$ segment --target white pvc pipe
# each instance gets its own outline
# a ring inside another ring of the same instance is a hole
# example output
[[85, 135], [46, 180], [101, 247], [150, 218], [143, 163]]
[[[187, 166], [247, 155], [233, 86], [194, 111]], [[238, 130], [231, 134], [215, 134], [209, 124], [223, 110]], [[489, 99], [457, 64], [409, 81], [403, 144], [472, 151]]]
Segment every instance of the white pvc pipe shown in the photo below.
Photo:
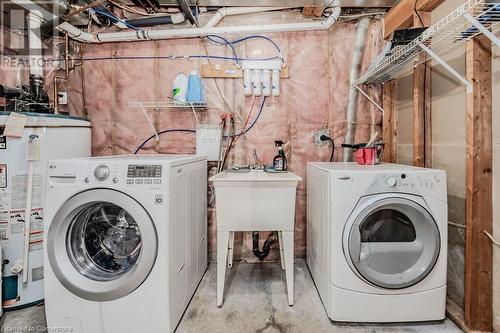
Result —
[[[344, 143], [349, 144], [353, 144], [354, 138], [358, 96], [358, 92], [354, 83], [359, 75], [359, 71], [367, 30], [371, 18], [363, 17], [358, 22], [356, 39], [354, 47], [354, 52], [352, 58], [349, 80], [349, 96], [346, 114], [347, 128]], [[344, 148], [343, 153], [343, 161], [348, 162], [352, 160], [352, 148]]]
[[[160, 40], [182, 38], [192, 38], [205, 36], [211, 34], [221, 34], [238, 33], [242, 34], [263, 33], [291, 32], [296, 31], [326, 30], [332, 27], [337, 21], [341, 12], [341, 7], [335, 7], [330, 15], [327, 19], [314, 21], [291, 23], [256, 25], [241, 26], [211, 27], [175, 29], [151, 30], [144, 30], [93, 34], [85, 32], [66, 22], [58, 26], [57, 29], [68, 34], [71, 38], [81, 42], [88, 43], [123, 42], [130, 41], [153, 40]], [[53, 19], [55, 16], [29, 0], [11, 0], [31, 12], [40, 12], [35, 14], [47, 20]], [[251, 7], [246, 9], [247, 13], [274, 10], [278, 9], [275, 7]], [[243, 9], [234, 11], [229, 8], [225, 12], [226, 16], [242, 13]]]
[[328, 18], [323, 20], [294, 23], [271, 24], [263, 25], [233, 26], [174, 29], [152, 30], [146, 30], [106, 33], [92, 34], [87, 33], [73, 26], [66, 22], [60, 25], [58, 29], [69, 34], [70, 37], [81, 42], [90, 43], [123, 42], [130, 41], [153, 40], [158, 40], [182, 38], [192, 38], [204, 36], [211, 34], [222, 34], [237, 33], [241, 34], [264, 33], [289, 32], [297, 31], [326, 30], [333, 26], [337, 21], [341, 11], [341, 7], [336, 7], [333, 12]]
[[23, 268], [22, 275], [23, 283], [28, 283], [29, 261], [29, 250], [31, 230], [31, 214], [32, 202], [33, 184], [34, 164], [34, 160], [29, 160], [28, 163], [29, 169], [28, 173], [26, 197], [25, 216], [24, 241], [23, 264]]
[[41, 38], [40, 27], [42, 23], [41, 13], [33, 11], [28, 14], [28, 32], [29, 54], [29, 71], [31, 75], [43, 76], [43, 69], [42, 46], [42, 42]]

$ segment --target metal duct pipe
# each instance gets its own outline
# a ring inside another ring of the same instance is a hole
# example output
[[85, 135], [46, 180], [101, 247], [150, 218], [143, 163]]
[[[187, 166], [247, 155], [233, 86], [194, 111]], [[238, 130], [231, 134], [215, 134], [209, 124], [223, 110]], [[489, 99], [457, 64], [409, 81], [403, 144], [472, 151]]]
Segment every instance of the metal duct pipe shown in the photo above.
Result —
[[[364, 17], [358, 21], [356, 40], [355, 42], [349, 78], [349, 99], [346, 113], [347, 127], [344, 143], [351, 145], [354, 143], [355, 125], [357, 118], [356, 114], [357, 110], [358, 92], [354, 84], [359, 75], [359, 70], [365, 42], [367, 30], [370, 22], [370, 18]], [[346, 162], [352, 161], [352, 148], [344, 147], [343, 154], [343, 161]]]
[[271, 24], [252, 26], [203, 27], [199, 28], [168, 29], [158, 30], [146, 30], [106, 33], [93, 34], [87, 33], [77, 28], [66, 22], [60, 25], [58, 29], [68, 33], [70, 37], [81, 42], [88, 43], [122, 42], [131, 41], [156, 40], [183, 38], [192, 38], [205, 36], [211, 34], [222, 34], [237, 33], [241, 34], [264, 33], [289, 32], [297, 31], [326, 30], [333, 26], [340, 16], [341, 8], [337, 6], [333, 12], [327, 19], [322, 20], [294, 23]]

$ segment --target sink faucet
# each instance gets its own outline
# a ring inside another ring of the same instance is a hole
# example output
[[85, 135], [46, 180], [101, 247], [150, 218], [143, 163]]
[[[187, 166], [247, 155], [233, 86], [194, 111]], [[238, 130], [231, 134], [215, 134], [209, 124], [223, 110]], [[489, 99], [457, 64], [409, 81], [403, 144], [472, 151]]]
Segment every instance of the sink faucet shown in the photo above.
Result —
[[256, 170], [262, 170], [264, 169], [264, 165], [259, 163], [259, 158], [258, 158], [256, 149], [254, 147], [253, 152], [254, 162], [253, 169]]

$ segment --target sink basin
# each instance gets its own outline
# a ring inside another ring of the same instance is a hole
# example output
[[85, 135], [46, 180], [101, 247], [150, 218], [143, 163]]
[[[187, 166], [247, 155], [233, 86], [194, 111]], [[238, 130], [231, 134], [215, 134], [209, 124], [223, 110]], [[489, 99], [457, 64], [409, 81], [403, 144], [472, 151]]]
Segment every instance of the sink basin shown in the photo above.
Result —
[[298, 183], [302, 178], [290, 172], [284, 173], [268, 173], [264, 171], [252, 171], [244, 173], [238, 173], [224, 171], [210, 178], [214, 185], [216, 198], [217, 231], [294, 231], [296, 187]]
[[290, 172], [282, 173], [270, 173], [263, 171], [255, 171], [253, 170], [249, 172], [238, 172], [224, 171], [214, 176], [209, 179], [210, 181], [219, 182], [244, 182], [248, 181], [263, 182], [272, 182], [293, 181], [297, 182], [302, 180], [302, 178]]

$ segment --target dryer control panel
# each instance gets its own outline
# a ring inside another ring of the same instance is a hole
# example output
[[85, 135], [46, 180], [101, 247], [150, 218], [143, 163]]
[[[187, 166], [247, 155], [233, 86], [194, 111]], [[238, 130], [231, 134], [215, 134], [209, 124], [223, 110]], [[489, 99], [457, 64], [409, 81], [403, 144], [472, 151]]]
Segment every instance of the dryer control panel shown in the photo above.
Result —
[[422, 191], [431, 191], [438, 188], [443, 184], [440, 184], [441, 180], [436, 174], [392, 173], [387, 173], [385, 174], [381, 174], [374, 178], [373, 182], [369, 185], [368, 191], [372, 193], [392, 191], [397, 192], [418, 193], [422, 193]]

